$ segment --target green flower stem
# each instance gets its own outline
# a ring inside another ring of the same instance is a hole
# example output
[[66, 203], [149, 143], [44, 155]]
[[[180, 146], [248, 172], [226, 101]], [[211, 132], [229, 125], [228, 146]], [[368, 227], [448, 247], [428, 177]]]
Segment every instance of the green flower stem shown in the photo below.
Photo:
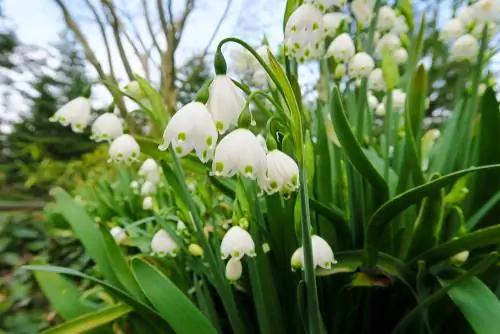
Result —
[[[268, 94], [263, 91], [259, 90], [250, 93], [246, 100], [246, 104], [245, 107], [248, 107], [252, 101], [252, 100], [257, 101], [256, 97], [260, 96], [266, 99], [279, 111], [281, 110], [281, 106]], [[266, 108], [264, 108], [268, 117], [274, 116], [272, 112], [271, 112]]]
[[389, 179], [390, 157], [390, 148], [392, 140], [392, 90], [388, 90], [386, 96], [385, 118], [384, 122], [385, 132], [385, 148], [384, 153], [385, 163], [384, 174], [384, 178], [389, 185]]
[[[357, 121], [356, 126], [356, 136], [361, 145], [363, 142], [365, 123], [365, 115], [367, 108], [366, 103], [367, 105], [367, 78], [363, 78], [361, 85], [360, 94], [358, 98], [358, 113], [356, 121]], [[371, 130], [372, 129], [368, 129], [370, 134]]]
[[236, 43], [240, 45], [249, 51], [256, 59], [261, 65], [267, 73], [278, 89], [283, 97], [283, 98], [287, 99], [284, 93], [284, 90], [276, 76], [269, 66], [259, 54], [250, 45], [238, 38], [234, 37], [229, 37], [220, 41], [217, 47], [217, 51], [221, 53], [222, 46], [228, 42], [232, 42]]

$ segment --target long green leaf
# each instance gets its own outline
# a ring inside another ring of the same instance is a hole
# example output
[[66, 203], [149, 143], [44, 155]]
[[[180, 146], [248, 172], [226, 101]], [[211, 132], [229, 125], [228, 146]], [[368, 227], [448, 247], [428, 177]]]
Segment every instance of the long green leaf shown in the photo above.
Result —
[[132, 262], [132, 270], [144, 293], [161, 315], [178, 334], [205, 333], [211, 333], [216, 334], [217, 332], [210, 322], [182, 292], [165, 276], [158, 270], [149, 264], [139, 259], [134, 259]]
[[352, 164], [366, 179], [373, 187], [377, 194], [377, 202], [382, 203], [386, 201], [389, 195], [388, 188], [382, 176], [380, 175], [364, 153], [359, 143], [356, 139], [352, 131], [343, 108], [340, 93], [337, 87], [334, 87], [332, 93], [334, 97], [333, 99], [332, 112], [332, 118], [338, 138], [348, 158]]
[[[495, 295], [481, 280], [476, 277], [472, 278], [459, 284], [448, 291], [448, 295], [459, 308], [471, 326], [475, 333], [488, 334], [497, 334], [500, 328], [500, 301]], [[439, 282], [443, 287], [449, 285], [449, 281], [438, 278]]]
[[118, 304], [98, 310], [94, 312], [85, 314], [59, 325], [42, 332], [42, 334], [75, 334], [88, 332], [88, 331], [113, 321], [127, 314], [133, 310], [131, 307], [125, 304]]
[[104, 278], [112, 284], [121, 288], [119, 281], [115, 274], [106, 254], [106, 249], [103, 237], [96, 224], [90, 217], [82, 206], [76, 203], [67, 192], [59, 188], [54, 191], [58, 209], [66, 220], [70, 225], [73, 231], [83, 245], [87, 253], [97, 265]]
[[488, 170], [496, 168], [500, 168], [500, 164], [469, 168], [440, 177], [428, 183], [411, 189], [394, 197], [391, 201], [387, 202], [376, 211], [371, 218], [368, 224], [365, 245], [366, 256], [368, 265], [375, 263], [378, 241], [382, 238], [384, 233], [389, 226], [392, 220], [399, 214], [407, 208], [433, 193], [437, 189], [447, 186], [460, 177], [469, 173]]
[[449, 282], [447, 285], [428, 297], [421, 301], [418, 306], [411, 311], [397, 324], [392, 333], [397, 333], [404, 332], [405, 328], [423, 311], [431, 305], [442, 298], [453, 288], [467, 281], [486, 270], [498, 260], [498, 253], [494, 252], [486, 256], [486, 257], [471, 268], [470, 270]]
[[415, 263], [420, 260], [427, 261], [436, 261], [443, 260], [463, 251], [470, 251], [474, 249], [496, 244], [500, 244], [500, 225], [486, 228], [472, 232], [462, 237], [455, 239], [449, 241], [418, 255], [412, 259], [409, 263]]

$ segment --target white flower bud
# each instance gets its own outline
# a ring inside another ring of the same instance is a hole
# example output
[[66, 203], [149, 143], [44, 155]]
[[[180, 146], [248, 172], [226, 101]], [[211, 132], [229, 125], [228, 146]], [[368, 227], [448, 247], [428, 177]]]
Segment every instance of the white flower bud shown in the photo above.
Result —
[[179, 220], [178, 219], [176, 227], [177, 231], [181, 232], [185, 230], [186, 228], [186, 226], [183, 221]]
[[145, 93], [142, 89], [137, 81], [131, 81], [131, 82], [127, 84], [124, 88], [125, 93], [129, 95], [133, 98], [137, 100], [140, 100], [146, 97]]
[[408, 59], [408, 54], [405, 48], [400, 48], [394, 52], [394, 58], [396, 62], [400, 65], [406, 63]]
[[230, 258], [226, 265], [225, 274], [225, 275], [228, 280], [232, 282], [236, 281], [240, 279], [242, 274], [242, 264], [240, 260], [235, 258]]
[[401, 48], [401, 41], [398, 36], [393, 33], [388, 33], [384, 35], [383, 35], [377, 43], [375, 47], [375, 56], [380, 59], [383, 57], [384, 50], [388, 50], [392, 52], [396, 51], [397, 49]]
[[[403, 111], [405, 107], [406, 99], [406, 93], [404, 92], [400, 89], [394, 89], [392, 92], [392, 107], [394, 110]], [[384, 104], [385, 102], [385, 97], [384, 99]]]
[[138, 158], [140, 154], [140, 149], [139, 145], [136, 141], [131, 135], [127, 134], [123, 134], [115, 139], [111, 144], [109, 148], [109, 162], [122, 162], [129, 163], [138, 161]]
[[288, 155], [276, 149], [274, 149], [267, 154], [267, 174], [258, 177], [258, 182], [262, 191], [271, 194], [279, 192], [287, 194], [298, 189], [299, 185], [298, 177], [299, 175], [299, 169], [297, 163]]
[[487, 86], [483, 83], [481, 83], [480, 85], [479, 83], [478, 90], [478, 96], [482, 96], [486, 90]]
[[347, 70], [347, 66], [344, 64], [338, 64], [335, 69], [335, 71], [334, 75], [336, 79], [340, 79], [346, 74]]
[[450, 60], [462, 61], [466, 60], [472, 62], [476, 60], [479, 53], [479, 44], [478, 40], [471, 35], [470, 34], [466, 34], [457, 39], [452, 45], [450, 51]]
[[455, 18], [448, 21], [441, 30], [439, 38], [443, 41], [445, 42], [449, 42], [456, 39], [465, 34], [465, 28], [462, 21], [458, 19]]
[[221, 176], [230, 177], [238, 173], [249, 178], [254, 179], [259, 175], [263, 175], [266, 171], [267, 165], [266, 154], [259, 141], [255, 135], [250, 131], [246, 129], [236, 129], [224, 137], [220, 142], [216, 148], [212, 166], [212, 173], [217, 176]]
[[178, 251], [178, 246], [169, 234], [168, 232], [161, 228], [153, 237], [151, 243], [151, 248], [153, 253], [162, 256], [168, 255], [172, 257], [175, 257]]
[[398, 17], [397, 15], [396, 21], [394, 24], [393, 29], [392, 27], [391, 32], [397, 35], [399, 35], [407, 33], [409, 31], [409, 27], [406, 21], [406, 19], [403, 15], [399, 15]]
[[292, 271], [293, 271], [304, 268], [303, 267], [303, 249], [301, 246], [300, 248], [296, 249], [292, 255], [291, 260], [291, 265]]
[[246, 101], [242, 91], [235, 85], [229, 76], [225, 75], [217, 75], [211, 84], [209, 90], [209, 98], [207, 102], [207, 107], [214, 120], [216, 128], [221, 134], [227, 131], [231, 127], [237, 124], [238, 118], [245, 107]]
[[[331, 265], [336, 264], [337, 262], [334, 257], [333, 251], [327, 242], [322, 238], [316, 235], [311, 235], [311, 241], [313, 260], [313, 267], [315, 268], [320, 267], [327, 270], [331, 268]], [[292, 255], [291, 262], [292, 270], [303, 269], [304, 265], [304, 258], [303, 247], [299, 247]]]
[[130, 183], [130, 187], [133, 189], [138, 189], [140, 185], [138, 181], [135, 180]]
[[153, 198], [151, 196], [147, 196], [143, 198], [142, 208], [145, 210], [149, 210], [153, 208]]
[[385, 116], [386, 111], [385, 109], [385, 105], [384, 103], [380, 103], [377, 107], [375, 111], [375, 113], [376, 115], [381, 117]]
[[358, 22], [364, 27], [366, 27], [370, 25], [373, 15], [374, 7], [374, 0], [354, 0], [351, 4], [351, 10], [354, 16]]
[[252, 257], [256, 256], [255, 249], [255, 245], [253, 240], [249, 232], [238, 226], [232, 226], [226, 233], [223, 238], [221, 243], [220, 250], [222, 259], [226, 259], [229, 257], [234, 258], [239, 260], [245, 255]]
[[214, 149], [218, 136], [217, 130], [213, 119], [211, 115], [203, 104], [199, 102], [191, 102], [178, 110], [170, 120], [165, 129], [163, 136], [163, 142], [157, 147], [161, 150], [166, 150], [171, 145], [177, 154], [182, 157], [194, 150], [201, 161], [206, 162], [212, 158]]
[[367, 101], [370, 109], [375, 110], [377, 107], [379, 103], [378, 99], [372, 94], [369, 92], [367, 97]]
[[397, 16], [395, 12], [391, 7], [387, 6], [382, 6], [379, 10], [378, 14], [378, 18], [376, 28], [380, 31], [384, 31], [391, 30], [394, 26], [395, 25], [397, 20]]
[[450, 259], [453, 265], [458, 266], [460, 266], [466, 262], [469, 256], [469, 251], [463, 251], [461, 252], [456, 254], [451, 257]]
[[323, 53], [322, 40], [324, 31], [323, 24], [323, 17], [321, 12], [314, 6], [310, 4], [303, 4], [296, 9], [291, 15], [286, 23], [284, 43], [285, 47], [285, 53], [289, 56], [297, 59], [301, 62], [320, 57]]
[[156, 184], [150, 181], [145, 181], [142, 186], [141, 189], [141, 195], [146, 196], [151, 195], [156, 193]]
[[115, 114], [111, 113], [104, 113], [97, 118], [92, 125], [91, 134], [90, 138], [98, 142], [102, 141], [106, 141], [110, 142], [116, 138], [123, 134], [123, 127], [122, 122]]
[[53, 116], [49, 118], [49, 121], [54, 122], [59, 122], [61, 125], [66, 126], [71, 125], [72, 130], [76, 133], [82, 133], [88, 124], [90, 120], [90, 116], [91, 110], [89, 100], [83, 97], [78, 97], [68, 102], [59, 109], [56, 112]]
[[327, 57], [333, 56], [336, 61], [345, 63], [349, 61], [353, 57], [355, 53], [355, 46], [353, 41], [351, 37], [346, 33], [342, 33], [334, 39], [330, 45], [327, 50]]
[[364, 52], [360, 52], [355, 54], [350, 63], [349, 68], [349, 73], [352, 78], [361, 78], [368, 77], [373, 70], [375, 66], [374, 61], [370, 55]]
[[190, 254], [196, 257], [200, 257], [203, 256], [203, 250], [201, 246], [193, 243], [188, 246], [188, 250]]
[[116, 226], [111, 228], [110, 233], [115, 241], [119, 244], [123, 242], [127, 238], [127, 234], [125, 230], [123, 228]]
[[500, 21], [500, 1], [496, 0], [480, 0], [472, 5], [474, 11], [478, 22], [481, 23], [491, 22], [492, 23]]
[[375, 91], [384, 91], [386, 88], [386, 84], [385, 79], [384, 79], [382, 70], [379, 68], [375, 68], [370, 74], [368, 78], [368, 88]]
[[159, 167], [154, 159], [150, 158], [149, 158], [144, 161], [144, 162], [139, 169], [138, 174], [138, 175], [142, 177], [146, 180], [151, 182], [155, 184], [159, 182], [161, 177], [160, 174], [161, 172]]
[[337, 12], [331, 12], [333, 13], [328, 13], [323, 16], [323, 21], [324, 35], [330, 37], [335, 37], [338, 29], [341, 25], [345, 20], [348, 24], [351, 20], [351, 18], [347, 15], [343, 13]]

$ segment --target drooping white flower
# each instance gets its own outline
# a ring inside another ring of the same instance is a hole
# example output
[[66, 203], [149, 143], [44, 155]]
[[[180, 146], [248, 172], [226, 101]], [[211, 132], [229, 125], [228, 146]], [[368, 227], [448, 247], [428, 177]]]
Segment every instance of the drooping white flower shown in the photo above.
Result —
[[466, 34], [457, 39], [452, 45], [450, 49], [450, 60], [462, 61], [466, 60], [472, 62], [476, 60], [479, 53], [479, 44], [478, 40], [471, 35], [470, 34]]
[[159, 182], [161, 177], [160, 175], [161, 171], [155, 160], [151, 158], [147, 158], [143, 163], [139, 169], [138, 174], [138, 175], [142, 177], [146, 180], [155, 183], [155, 184]]
[[495, 35], [497, 31], [497, 25], [493, 22], [483, 22], [485, 23], [480, 23], [476, 24], [470, 33], [473, 36], [477, 39], [480, 40], [482, 37], [485, 26], [487, 26], [487, 30], [486, 34], [487, 38], [492, 38], [490, 37], [496, 36]]
[[354, 56], [350, 62], [349, 69], [349, 75], [353, 78], [361, 78], [368, 77], [373, 70], [375, 66], [374, 61], [370, 55], [364, 52], [358, 52]]
[[315, 6], [322, 12], [324, 12], [334, 6], [339, 7], [337, 8], [342, 8], [346, 5], [346, 0], [305, 0], [304, 3], [309, 4], [311, 4]]
[[406, 101], [406, 93], [404, 92], [400, 89], [394, 89], [392, 92], [392, 108], [399, 111], [404, 110]]
[[385, 31], [390, 30], [393, 28], [397, 21], [397, 16], [395, 12], [391, 7], [387, 6], [382, 6], [379, 10], [376, 28], [381, 31]]
[[259, 134], [256, 136], [260, 144], [266, 153], [268, 152], [268, 150], [266, 140], [261, 134]]
[[129, 82], [124, 88], [125, 93], [126, 93], [136, 100], [140, 100], [146, 97], [145, 93], [140, 86], [138, 82], [134, 80], [134, 81]]
[[367, 96], [367, 101], [370, 109], [375, 110], [377, 107], [379, 103], [378, 99], [370, 92], [369, 92]]
[[323, 23], [324, 35], [330, 37], [335, 37], [337, 31], [341, 24], [345, 21], [348, 23], [351, 21], [351, 18], [346, 14], [338, 12], [333, 12], [331, 13], [326, 13], [323, 17]]
[[216, 128], [221, 134], [227, 131], [231, 127], [237, 124], [238, 118], [245, 106], [246, 101], [242, 91], [236, 86], [229, 76], [225, 75], [217, 75], [214, 79], [209, 89], [209, 98], [207, 102], [207, 107], [215, 122]]
[[351, 37], [346, 33], [342, 33], [334, 39], [327, 49], [327, 56], [333, 56], [336, 61], [344, 63], [348, 62], [355, 54], [355, 46], [353, 41]]
[[142, 186], [141, 189], [141, 195], [146, 196], [157, 193], [156, 192], [156, 185], [154, 182], [150, 181], [145, 181]]
[[165, 129], [163, 136], [163, 142], [157, 147], [161, 150], [166, 150], [171, 145], [177, 154], [182, 157], [194, 150], [201, 161], [206, 162], [212, 158], [214, 149], [218, 136], [216, 126], [212, 117], [205, 106], [199, 102], [191, 102], [178, 110], [170, 120]]
[[311, 59], [320, 57], [323, 54], [322, 41], [324, 29], [323, 26], [323, 17], [321, 12], [314, 6], [310, 4], [303, 4], [296, 9], [291, 15], [286, 23], [284, 40], [285, 52], [288, 56], [295, 58], [300, 62], [304, 62]]
[[68, 102], [59, 109], [56, 112], [53, 116], [48, 119], [52, 122], [59, 122], [61, 125], [66, 126], [71, 125], [72, 130], [76, 133], [82, 133], [88, 124], [90, 120], [90, 116], [91, 110], [89, 100], [83, 97], [78, 97]]
[[384, 51], [386, 49], [392, 52], [396, 51], [397, 49], [401, 48], [401, 41], [399, 37], [393, 33], [388, 33], [384, 35], [383, 35], [377, 43], [375, 47], [375, 56], [379, 59], [383, 57]]
[[136, 141], [131, 135], [127, 134], [123, 134], [115, 139], [111, 144], [108, 151], [110, 157], [108, 161], [112, 162], [112, 161], [120, 163], [121, 162], [129, 163], [138, 161], [140, 153], [140, 149], [139, 145]]
[[236, 129], [224, 137], [216, 147], [212, 167], [212, 173], [217, 176], [221, 176], [230, 177], [238, 173], [249, 178], [254, 179], [259, 175], [264, 175], [267, 165], [266, 154], [259, 141], [255, 135], [247, 129]]
[[135, 190], [136, 189], [138, 189], [140, 185], [138, 181], [135, 180], [130, 183], [130, 187]]
[[384, 91], [386, 88], [386, 83], [383, 74], [382, 70], [379, 68], [375, 68], [370, 74], [368, 78], [368, 88], [375, 91]]
[[373, 17], [374, 1], [372, 0], [354, 0], [351, 4], [351, 10], [354, 16], [359, 23], [364, 27], [369, 26]]
[[238, 226], [232, 226], [226, 233], [223, 238], [221, 243], [220, 250], [222, 259], [226, 259], [229, 257], [240, 260], [244, 255], [251, 257], [256, 256], [255, 249], [255, 245], [253, 240], [249, 232]]
[[394, 52], [394, 58], [397, 63], [401, 65], [402, 64], [406, 63], [408, 59], [408, 53], [405, 48], [400, 48]]
[[463, 22], [460, 20], [455, 18], [448, 21], [441, 30], [439, 38], [443, 41], [445, 42], [449, 42], [456, 39], [465, 34], [465, 28]]
[[385, 116], [386, 112], [385, 105], [384, 103], [379, 103], [379, 104], [375, 110], [375, 114], [378, 116], [382, 117]]
[[477, 13], [475, 9], [471, 6], [467, 6], [458, 14], [456, 18], [460, 20], [465, 28], [469, 30], [476, 21], [477, 19]]
[[151, 196], [147, 196], [143, 198], [142, 208], [145, 210], [149, 210], [153, 208], [153, 198]]
[[117, 226], [110, 228], [110, 233], [114, 240], [119, 244], [123, 242], [123, 241], [127, 239], [127, 235], [126, 231], [122, 228]]
[[[322, 238], [316, 235], [311, 235], [311, 241], [313, 260], [313, 267], [315, 268], [320, 267], [324, 269], [330, 269], [332, 265], [338, 262], [335, 260], [333, 252], [329, 244]], [[299, 247], [293, 254], [291, 260], [291, 265], [293, 270], [300, 269], [304, 269], [304, 258], [303, 247]]]
[[110, 142], [119, 136], [123, 134], [123, 127], [122, 122], [119, 117], [112, 113], [104, 113], [97, 118], [92, 125], [90, 138], [98, 142], [102, 141], [106, 141]]
[[267, 154], [267, 170], [266, 174], [259, 177], [258, 182], [262, 191], [271, 194], [278, 192], [287, 194], [298, 189], [299, 185], [298, 176], [299, 178], [299, 169], [297, 163], [288, 155], [276, 149], [274, 149]]
[[397, 35], [399, 35], [407, 33], [409, 31], [409, 27], [407, 23], [406, 18], [402, 15], [397, 16], [397, 17], [393, 27], [392, 26], [391, 32]]
[[472, 7], [476, 15], [477, 21], [480, 23], [484, 23], [489, 22], [493, 23], [496, 21], [500, 21], [500, 1], [496, 0], [480, 0], [472, 5]]
[[240, 279], [242, 274], [242, 264], [240, 260], [235, 258], [230, 258], [226, 265], [225, 271], [225, 275], [228, 280], [232, 282], [236, 281]]
[[153, 237], [151, 243], [151, 248], [152, 252], [158, 255], [162, 256], [167, 255], [175, 257], [178, 251], [178, 246], [169, 234], [168, 232], [161, 228]]

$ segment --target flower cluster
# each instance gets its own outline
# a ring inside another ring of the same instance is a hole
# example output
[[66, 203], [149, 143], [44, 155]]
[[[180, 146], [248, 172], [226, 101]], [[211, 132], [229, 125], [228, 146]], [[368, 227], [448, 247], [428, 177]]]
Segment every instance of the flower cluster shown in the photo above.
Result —
[[161, 187], [161, 170], [154, 159], [148, 157], [143, 163], [139, 169], [138, 174], [140, 178], [138, 181], [132, 181], [131, 186], [135, 190], [140, 190], [140, 195], [143, 196], [143, 203], [142, 205], [144, 210], [149, 210], [153, 208], [154, 201], [153, 196], [157, 192], [157, 188]]

